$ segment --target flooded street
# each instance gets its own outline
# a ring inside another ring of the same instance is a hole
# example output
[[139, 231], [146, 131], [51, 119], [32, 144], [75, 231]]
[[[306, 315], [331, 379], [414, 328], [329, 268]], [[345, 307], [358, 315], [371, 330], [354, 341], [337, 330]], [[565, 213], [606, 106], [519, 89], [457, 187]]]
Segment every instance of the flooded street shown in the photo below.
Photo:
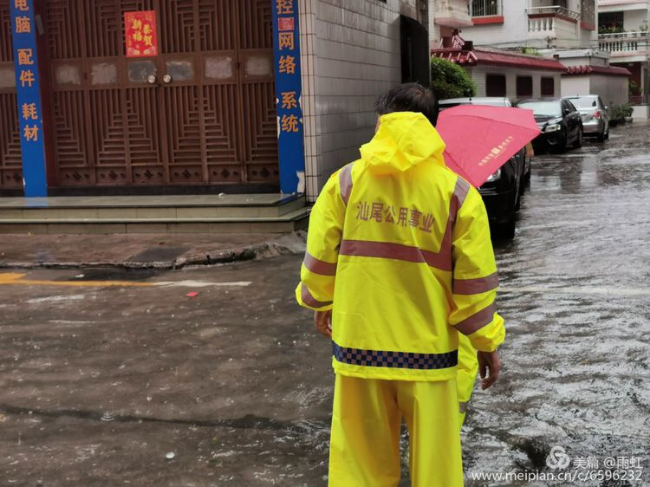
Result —
[[[287, 256], [254, 262], [173, 272], [49, 270], [0, 272], [0, 486], [131, 486], [242, 487], [254, 486], [325, 487], [333, 385], [330, 344], [313, 330], [310, 313], [297, 307], [293, 296], [302, 256]], [[498, 304], [509, 334], [501, 351], [505, 370], [496, 386], [485, 393], [476, 390], [463, 434], [466, 486], [525, 485], [650, 486], [650, 154], [649, 125], [636, 124], [614, 129], [606, 144], [591, 143], [564, 155], [540, 155], [534, 159], [531, 186], [523, 201], [515, 241], [496, 244], [502, 286]], [[545, 460], [555, 446], [562, 447], [572, 461], [567, 471], [580, 470], [577, 459], [597, 459], [600, 472], [607, 457], [640, 458], [643, 463], [643, 480], [566, 482], [472, 480], [474, 473], [551, 472]]]
[[[587, 143], [583, 149], [563, 155], [541, 155], [534, 160], [531, 188], [524, 200], [516, 239], [512, 243], [498, 245], [496, 249], [502, 286], [499, 302], [509, 333], [503, 351], [505, 373], [495, 392], [475, 394], [472, 413], [465, 435], [465, 461], [468, 472], [501, 472], [546, 467], [546, 457], [553, 446], [562, 446], [572, 459], [594, 457], [600, 460], [600, 469], [606, 457], [640, 457], [645, 459], [645, 482], [587, 482], [563, 485], [650, 485], [650, 338], [650, 157], [645, 124], [613, 130], [611, 141], [605, 144]], [[520, 485], [548, 485], [543, 482]], [[481, 481], [467, 485], [484, 485]]]

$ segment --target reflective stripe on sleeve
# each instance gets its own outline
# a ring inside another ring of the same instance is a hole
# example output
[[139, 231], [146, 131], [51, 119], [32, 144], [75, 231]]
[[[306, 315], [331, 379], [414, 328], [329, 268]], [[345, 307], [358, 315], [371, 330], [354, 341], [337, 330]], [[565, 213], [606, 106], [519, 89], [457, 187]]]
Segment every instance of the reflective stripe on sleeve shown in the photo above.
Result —
[[301, 298], [304, 304], [310, 307], [315, 308], [320, 308], [332, 305], [334, 302], [323, 302], [316, 300], [307, 287], [303, 282], [301, 285]]
[[350, 198], [353, 186], [352, 175], [352, 170], [353, 164], [348, 164], [340, 170], [339, 177], [340, 189], [341, 193], [341, 197], [345, 205], [347, 206]]
[[467, 336], [472, 334], [484, 327], [488, 325], [493, 321], [496, 310], [496, 306], [493, 302], [491, 305], [466, 319], [455, 325], [454, 326], [457, 330]]
[[457, 179], [456, 185], [452, 196], [452, 200], [450, 206], [450, 213], [449, 217], [452, 224], [454, 224], [457, 218], [457, 214], [463, 205], [470, 189], [470, 184], [459, 176]]
[[400, 368], [424, 370], [432, 370], [449, 368], [454, 367], [458, 364], [458, 350], [446, 353], [433, 354], [385, 351], [365, 350], [341, 347], [333, 341], [333, 354], [335, 359], [339, 362], [352, 365], [375, 367]]
[[325, 276], [336, 276], [337, 263], [330, 263], [322, 261], [314, 257], [307, 252], [304, 259], [303, 263], [306, 268], [311, 272], [317, 274]]
[[436, 253], [418, 248], [394, 243], [350, 240], [344, 240], [341, 245], [339, 253], [341, 255], [361, 257], [370, 257], [397, 260], [416, 263], [425, 263], [432, 267], [445, 271], [452, 271], [451, 255], [448, 248], [444, 246], [440, 253]]
[[471, 279], [453, 279], [453, 294], [464, 295], [468, 295], [479, 294], [487, 292], [497, 288], [499, 285], [499, 280], [498, 272], [483, 278]]

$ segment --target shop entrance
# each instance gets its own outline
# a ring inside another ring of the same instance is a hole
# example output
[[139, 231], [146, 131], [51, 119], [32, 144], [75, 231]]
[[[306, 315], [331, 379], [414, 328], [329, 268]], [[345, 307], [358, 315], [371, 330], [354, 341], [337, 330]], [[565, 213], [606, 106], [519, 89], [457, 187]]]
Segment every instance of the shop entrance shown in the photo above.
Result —
[[[52, 134], [56, 185], [62, 187], [212, 185], [233, 184], [278, 185], [277, 129], [273, 73], [272, 4], [270, 0], [47, 0], [45, 4], [45, 21], [51, 81]], [[155, 11], [158, 55], [152, 57], [126, 58], [124, 12]]]

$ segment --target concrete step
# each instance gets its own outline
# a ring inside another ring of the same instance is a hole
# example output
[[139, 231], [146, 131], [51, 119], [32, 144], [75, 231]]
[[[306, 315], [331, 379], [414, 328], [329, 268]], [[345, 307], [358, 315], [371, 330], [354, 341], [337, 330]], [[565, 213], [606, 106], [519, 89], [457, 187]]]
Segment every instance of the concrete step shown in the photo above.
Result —
[[75, 218], [57, 219], [53, 218], [45, 219], [4, 219], [0, 218], [0, 234], [105, 234], [180, 233], [287, 233], [307, 228], [311, 208], [304, 207], [281, 216], [271, 217], [211, 218], [119, 218], [91, 219]]
[[277, 218], [289, 215], [305, 207], [306, 203], [304, 196], [274, 195], [207, 195], [185, 196], [132, 196], [110, 197], [58, 197], [29, 199], [21, 198], [0, 198], [0, 221], [62, 221], [92, 220], [105, 223], [126, 220], [167, 220], [172, 221], [230, 219], [240, 220], [262, 218]]

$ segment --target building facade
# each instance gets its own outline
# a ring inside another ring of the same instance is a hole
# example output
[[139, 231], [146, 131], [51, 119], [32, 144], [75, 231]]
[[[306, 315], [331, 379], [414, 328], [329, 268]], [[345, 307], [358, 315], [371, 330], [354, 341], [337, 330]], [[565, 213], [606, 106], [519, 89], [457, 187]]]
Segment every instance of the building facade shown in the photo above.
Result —
[[449, 60], [463, 67], [475, 83], [477, 88], [476, 97], [507, 97], [513, 101], [530, 98], [561, 96], [561, 82], [565, 67], [557, 60], [522, 54], [517, 52], [481, 47], [474, 47], [471, 42], [467, 42], [458, 36], [454, 36], [452, 42], [454, 46], [432, 49], [433, 56]]
[[[374, 102], [378, 95], [401, 80], [420, 79], [428, 69], [427, 43], [428, 8], [426, 0], [367, 0], [346, 3], [335, 0], [0, 0], [0, 194], [16, 194], [38, 174], [46, 179], [47, 194], [96, 194], [178, 192], [305, 192], [312, 200], [332, 172], [357, 157], [359, 146], [370, 138], [375, 125]], [[42, 151], [32, 154], [25, 128], [38, 124]], [[33, 113], [28, 113], [22, 100], [29, 88], [41, 98]], [[16, 44], [25, 42], [34, 42], [30, 59]]]
[[[541, 51], [552, 51], [556, 49], [568, 49], [592, 47], [597, 43], [597, 21], [595, 0], [464, 0], [447, 0], [456, 5], [456, 10], [467, 12], [463, 25], [446, 27], [460, 28], [464, 38], [473, 40], [475, 46], [489, 46], [507, 49], [525, 47]], [[433, 42], [450, 35], [446, 28], [443, 26], [434, 32]], [[438, 22], [435, 17], [436, 9], [432, 8], [434, 15], [433, 26]], [[445, 3], [436, 0], [432, 0], [432, 4]]]
[[637, 104], [648, 103], [647, 93], [650, 88], [650, 73], [649, 69], [650, 49], [649, 45], [650, 39], [649, 33], [650, 23], [650, 0], [598, 0], [599, 32], [599, 49], [610, 52], [612, 65], [628, 69], [632, 74], [631, 80], [636, 84], [637, 89], [631, 91], [630, 101]]
[[561, 51], [556, 54], [566, 68], [565, 72], [562, 77], [562, 96], [570, 96], [594, 94], [598, 94], [608, 107], [628, 103], [629, 82], [631, 77], [630, 71], [622, 67], [610, 65], [610, 55], [606, 52], [591, 49], [581, 50]]

